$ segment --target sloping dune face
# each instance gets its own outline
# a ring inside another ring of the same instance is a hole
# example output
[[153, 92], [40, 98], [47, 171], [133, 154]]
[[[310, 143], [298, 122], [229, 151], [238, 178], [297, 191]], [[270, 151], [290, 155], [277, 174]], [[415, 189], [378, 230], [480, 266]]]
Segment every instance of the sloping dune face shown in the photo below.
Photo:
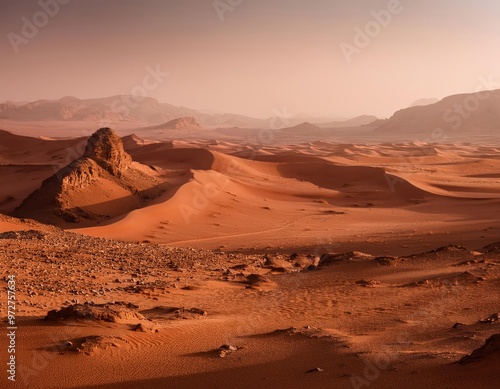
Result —
[[498, 148], [486, 146], [431, 144], [423, 142], [371, 145], [321, 142], [287, 145], [270, 145], [257, 148], [248, 144], [206, 141], [149, 141], [132, 134], [121, 140], [110, 129], [101, 129], [90, 138], [58, 141], [28, 138], [1, 131], [0, 168], [1, 172], [0, 203], [2, 210], [87, 234], [130, 241], [145, 241], [213, 249], [236, 250], [275, 249], [289, 250], [312, 246], [316, 248], [343, 246], [352, 250], [359, 243], [375, 246], [381, 255], [390, 251], [388, 242], [395, 239], [401, 242], [401, 251], [412, 250], [408, 245], [451, 244], [448, 234], [483, 232], [484, 239], [495, 234], [496, 220], [491, 210], [499, 204], [500, 192]]
[[422, 190], [403, 180], [400, 180], [400, 185], [395, 186], [392, 191], [388, 183], [396, 178], [387, 173], [383, 168], [360, 166], [343, 166], [323, 161], [321, 162], [295, 163], [281, 164], [279, 170], [283, 176], [310, 182], [320, 187], [334, 189], [346, 193], [356, 193], [360, 196], [365, 193], [367, 199], [387, 201], [398, 200], [407, 201], [412, 198], [422, 198], [429, 194]]
[[[143, 164], [153, 166], [165, 177], [170, 177], [172, 187], [147, 206], [108, 221], [103, 225], [76, 230], [82, 233], [132, 241], [147, 241], [212, 249], [245, 250], [272, 248], [289, 249], [307, 246], [353, 245], [357, 242], [380, 246], [380, 254], [389, 250], [388, 241], [395, 238], [404, 241], [417, 235], [424, 236], [420, 240], [441, 242], [450, 231], [470, 230], [470, 225], [488, 230], [495, 223], [490, 207], [497, 205], [500, 192], [499, 182], [493, 172], [500, 167], [496, 159], [496, 150], [488, 147], [442, 145], [438, 148], [427, 144], [344, 145], [321, 143], [264, 148], [252, 153], [243, 145], [214, 143], [194, 146], [184, 142], [163, 146], [159, 143], [135, 147], [130, 154]], [[478, 178], [473, 172], [486, 174]]]

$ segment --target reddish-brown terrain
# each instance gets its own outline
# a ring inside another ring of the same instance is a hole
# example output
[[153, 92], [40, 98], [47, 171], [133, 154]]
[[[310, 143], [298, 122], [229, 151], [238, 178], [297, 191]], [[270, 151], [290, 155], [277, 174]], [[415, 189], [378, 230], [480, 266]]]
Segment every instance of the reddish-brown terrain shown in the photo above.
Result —
[[[0, 254], [2, 279], [16, 275], [18, 307], [17, 387], [42, 388], [365, 388], [489, 388], [499, 381], [499, 323], [500, 253], [499, 248], [500, 162], [496, 143], [363, 142], [308, 141], [257, 143], [251, 141], [188, 136], [182, 141], [181, 133], [207, 132], [193, 119], [186, 118], [155, 128], [155, 140], [148, 140], [146, 127], [138, 128], [139, 135], [120, 137], [111, 128], [101, 128], [90, 136], [53, 140], [27, 125], [22, 133], [31, 137], [0, 130]], [[6, 292], [2, 289], [0, 306], [6, 307]], [[169, 131], [177, 131], [180, 139], [169, 139]], [[323, 131], [318, 126], [307, 124], [310, 131]]]

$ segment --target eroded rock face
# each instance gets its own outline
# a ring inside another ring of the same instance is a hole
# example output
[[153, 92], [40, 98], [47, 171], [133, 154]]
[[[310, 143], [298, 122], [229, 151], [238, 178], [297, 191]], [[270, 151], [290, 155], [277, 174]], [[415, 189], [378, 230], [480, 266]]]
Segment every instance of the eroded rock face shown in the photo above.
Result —
[[128, 169], [132, 161], [132, 159], [130, 155], [124, 151], [122, 142], [112, 129], [106, 127], [98, 130], [89, 138], [83, 157], [89, 158], [96, 162], [102, 168], [114, 176], [120, 177], [124, 171]]
[[84, 155], [57, 173], [58, 178], [62, 185], [62, 191], [65, 191], [84, 188], [89, 185], [95, 180], [101, 177], [100, 168], [105, 170], [112, 175], [119, 178], [129, 167], [132, 161], [131, 156], [124, 151], [121, 139], [109, 128], [101, 128], [90, 137], [87, 143]]
[[78, 189], [83, 188], [89, 185], [96, 179], [100, 177], [99, 169], [98, 168], [97, 163], [89, 159], [81, 159], [71, 164], [67, 170], [66, 168], [66, 174], [61, 176], [62, 189], [67, 190]]

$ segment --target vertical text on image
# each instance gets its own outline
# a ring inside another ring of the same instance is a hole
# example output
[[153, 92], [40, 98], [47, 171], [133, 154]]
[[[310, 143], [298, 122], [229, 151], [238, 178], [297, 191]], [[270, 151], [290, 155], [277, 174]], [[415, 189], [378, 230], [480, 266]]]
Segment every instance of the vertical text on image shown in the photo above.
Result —
[[7, 278], [7, 324], [8, 322], [7, 331], [8, 345], [7, 352], [9, 356], [7, 364], [8, 368], [7, 372], [8, 376], [7, 378], [11, 381], [16, 381], [16, 329], [17, 331], [16, 322], [16, 280], [14, 275], [9, 275]]

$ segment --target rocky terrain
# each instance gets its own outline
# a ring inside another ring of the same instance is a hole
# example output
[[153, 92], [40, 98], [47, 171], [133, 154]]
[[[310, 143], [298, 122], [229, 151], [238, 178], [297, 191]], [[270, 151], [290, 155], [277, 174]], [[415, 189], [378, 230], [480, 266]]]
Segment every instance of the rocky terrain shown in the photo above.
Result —
[[[240, 380], [254, 363], [269, 361], [269, 369], [261, 369], [238, 387], [255, 387], [260, 379], [283, 382], [289, 374], [298, 386], [318, 388], [333, 385], [347, 388], [368, 382], [376, 388], [396, 388], [410, 376], [414, 387], [440, 384], [433, 372], [437, 368], [449, 384], [435, 387], [466, 388], [462, 378], [474, 379], [478, 388], [486, 388], [492, 377], [497, 377], [499, 328], [497, 291], [500, 272], [499, 244], [492, 244], [480, 251], [471, 251], [463, 247], [451, 246], [411, 256], [377, 257], [364, 253], [329, 253], [321, 256], [294, 254], [248, 255], [169, 247], [146, 243], [127, 243], [69, 233], [31, 221], [2, 217], [1, 222], [17, 224], [18, 230], [0, 233], [1, 279], [13, 273], [17, 278], [18, 320], [24, 334], [19, 343], [20, 375], [31, 388], [44, 388], [42, 376], [53, 376], [52, 371], [71, 363], [71, 375], [61, 376], [51, 383], [63, 386], [76, 379], [82, 384], [103, 385], [114, 376], [110, 370], [97, 380], [85, 375], [85, 371], [119, 358], [142, 384], [160, 388], [169, 385], [189, 388], [198, 379], [188, 373], [204, 367], [210, 388], [221, 384], [209, 371], [227, 368], [226, 379]], [[165, 378], [152, 380], [164, 366], [156, 363], [167, 351], [169, 363]], [[169, 371], [180, 366], [187, 375], [175, 378]], [[52, 363], [40, 365], [29, 355], [34, 352], [37, 358]], [[120, 384], [125, 388], [137, 387], [136, 380]], [[81, 354], [78, 365], [68, 356]], [[3, 291], [0, 306], [6, 305]], [[133, 364], [138, 356], [144, 363]], [[228, 360], [223, 366], [217, 359]]]

